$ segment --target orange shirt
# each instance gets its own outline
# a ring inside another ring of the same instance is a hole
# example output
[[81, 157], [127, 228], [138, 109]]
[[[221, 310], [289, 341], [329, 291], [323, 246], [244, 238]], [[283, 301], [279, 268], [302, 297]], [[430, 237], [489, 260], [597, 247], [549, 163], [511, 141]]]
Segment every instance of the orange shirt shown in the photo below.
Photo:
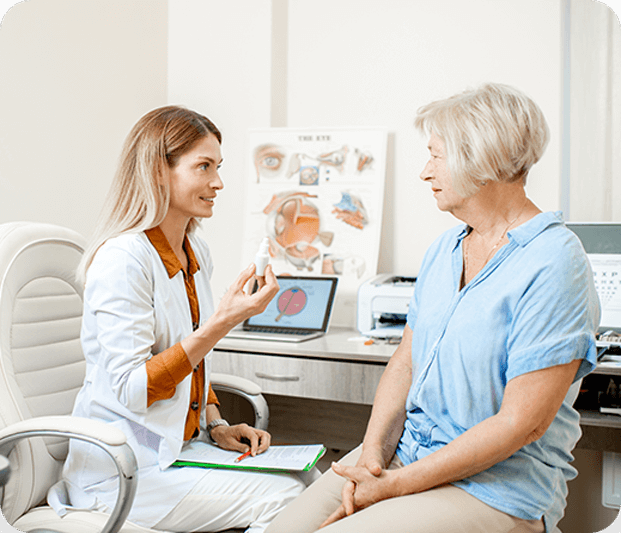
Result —
[[[193, 369], [181, 344], [177, 344], [155, 355], [146, 362], [147, 378], [147, 398], [148, 406], [159, 400], [172, 398], [177, 386], [192, 372], [192, 381], [190, 401], [184, 433], [184, 441], [197, 436], [200, 429], [200, 416], [205, 384], [205, 369], [203, 360]], [[187, 272], [182, 266], [159, 226], [145, 231], [145, 234], [160, 256], [170, 278], [174, 277], [181, 269], [183, 273], [185, 286], [190, 306], [193, 329], [197, 329], [200, 319], [199, 305], [194, 282], [194, 275], [200, 268], [190, 244], [186, 236], [183, 246], [188, 258]], [[219, 405], [217, 397], [209, 384], [207, 403]]]

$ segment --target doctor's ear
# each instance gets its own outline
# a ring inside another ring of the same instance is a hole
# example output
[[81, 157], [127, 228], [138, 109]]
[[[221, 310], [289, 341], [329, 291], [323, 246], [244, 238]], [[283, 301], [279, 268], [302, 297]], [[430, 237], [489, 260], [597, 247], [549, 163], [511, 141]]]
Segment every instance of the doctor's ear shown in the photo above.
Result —
[[165, 188], [169, 185], [170, 179], [171, 169], [167, 165], [163, 165], [163, 167], [157, 170], [155, 177], [157, 183], [160, 187]]

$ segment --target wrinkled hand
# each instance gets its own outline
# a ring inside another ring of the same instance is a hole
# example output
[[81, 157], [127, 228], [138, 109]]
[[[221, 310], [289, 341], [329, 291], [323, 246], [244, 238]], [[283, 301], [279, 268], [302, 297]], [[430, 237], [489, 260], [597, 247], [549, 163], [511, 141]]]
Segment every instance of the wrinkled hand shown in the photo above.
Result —
[[232, 426], [217, 426], [211, 432], [211, 436], [218, 446], [224, 449], [244, 453], [250, 450], [252, 456], [265, 452], [269, 448], [271, 441], [271, 436], [268, 432], [254, 428], [246, 424], [240, 424]]
[[384, 489], [384, 483], [389, 474], [382, 467], [378, 458], [370, 454], [361, 457], [356, 466], [345, 466], [338, 463], [332, 463], [332, 470], [337, 474], [347, 479], [342, 490], [342, 505], [321, 524], [320, 528], [324, 527], [371, 505], [389, 497]]
[[265, 275], [260, 277], [254, 277], [258, 282], [259, 287], [255, 293], [251, 294], [247, 293], [244, 288], [253, 277], [256, 268], [254, 263], [242, 271], [222, 299], [215, 312], [215, 314], [223, 317], [230, 328], [251, 317], [264, 311], [267, 306], [277, 293], [279, 289], [279, 285], [270, 265], [266, 266]]
[[382, 456], [381, 450], [368, 450], [364, 447], [363, 451], [356, 464], [357, 467], [365, 467], [373, 476], [380, 476], [382, 472], [387, 466], [386, 462]]

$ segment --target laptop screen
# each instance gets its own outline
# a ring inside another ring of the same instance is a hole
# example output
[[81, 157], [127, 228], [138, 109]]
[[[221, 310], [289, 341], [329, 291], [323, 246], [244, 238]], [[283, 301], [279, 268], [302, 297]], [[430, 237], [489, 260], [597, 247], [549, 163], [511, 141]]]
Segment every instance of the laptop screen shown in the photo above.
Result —
[[621, 333], [621, 223], [566, 223], [567, 227], [573, 231], [580, 239], [590, 260], [594, 276], [595, 284], [600, 301], [602, 312], [599, 331], [611, 329]]
[[266, 327], [286, 330], [295, 329], [314, 331], [323, 331], [327, 329], [335, 295], [338, 278], [334, 277], [319, 277], [277, 276], [280, 289], [277, 294], [269, 304], [264, 312], [245, 321], [243, 328], [247, 330]]

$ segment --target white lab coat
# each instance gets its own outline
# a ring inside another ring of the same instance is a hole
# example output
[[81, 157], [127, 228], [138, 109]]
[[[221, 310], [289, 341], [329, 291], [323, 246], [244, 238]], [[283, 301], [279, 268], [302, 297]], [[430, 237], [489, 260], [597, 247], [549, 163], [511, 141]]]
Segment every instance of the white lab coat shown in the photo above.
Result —
[[[174, 345], [192, 332], [191, 312], [181, 270], [171, 279], [160, 257], [144, 233], [123, 235], [108, 241], [99, 249], [88, 271], [84, 299], [84, 311], [81, 337], [86, 363], [86, 377], [75, 403], [73, 415], [101, 420], [119, 428], [125, 433], [136, 455], [139, 467], [137, 495], [129, 519], [148, 527], [157, 523], [205, 476], [209, 474], [209, 470], [168, 468], [178, 456], [182, 446], [185, 422], [190, 399], [191, 375], [178, 385], [173, 398], [156, 402], [147, 409], [147, 376], [145, 363], [152, 356]], [[68, 507], [95, 508], [102, 503], [111, 508], [115, 505], [117, 487], [116, 470], [107, 454], [96, 447], [82, 441], [72, 440], [63, 473], [66, 484], [53, 488], [47, 499], [61, 516]], [[193, 234], [188, 237], [201, 269], [195, 275], [201, 322], [205, 321], [215, 310], [209, 281], [213, 268], [209, 250], [205, 242]], [[204, 398], [207, 398], [212, 353], [205, 358], [206, 386]], [[205, 414], [203, 405], [201, 419], [204, 428]], [[63, 502], [65, 492], [71, 500]]]

